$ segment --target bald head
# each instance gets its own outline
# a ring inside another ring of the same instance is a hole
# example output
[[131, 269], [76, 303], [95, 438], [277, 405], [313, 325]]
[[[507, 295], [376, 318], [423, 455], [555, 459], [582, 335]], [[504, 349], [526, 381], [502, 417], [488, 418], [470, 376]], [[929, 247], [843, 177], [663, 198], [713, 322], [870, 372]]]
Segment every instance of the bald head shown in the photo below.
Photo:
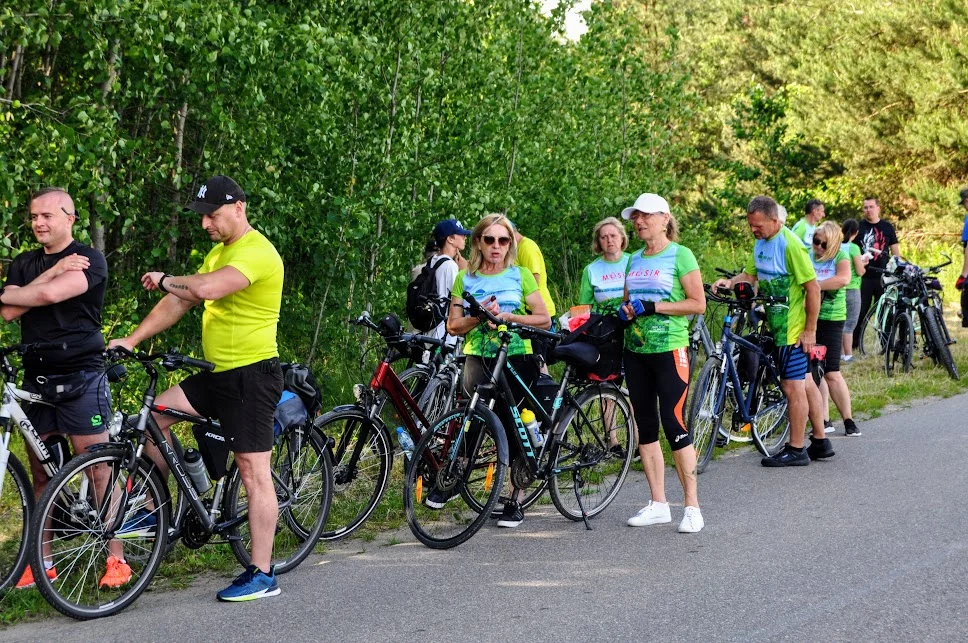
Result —
[[70, 244], [73, 239], [72, 234], [72, 226], [77, 217], [74, 202], [68, 193], [60, 188], [46, 188], [32, 195], [29, 207], [31, 227], [38, 241], [44, 248], [46, 253], [51, 254], [60, 252]]

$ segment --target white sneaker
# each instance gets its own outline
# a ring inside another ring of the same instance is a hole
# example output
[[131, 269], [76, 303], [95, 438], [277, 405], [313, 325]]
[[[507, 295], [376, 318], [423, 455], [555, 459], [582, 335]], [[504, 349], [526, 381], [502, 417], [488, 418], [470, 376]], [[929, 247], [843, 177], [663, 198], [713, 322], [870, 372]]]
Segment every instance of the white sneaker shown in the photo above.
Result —
[[630, 526], [636, 527], [667, 523], [671, 523], [671, 514], [668, 503], [659, 503], [651, 500], [648, 505], [638, 511], [635, 515], [628, 519], [627, 524]]
[[684, 513], [683, 518], [679, 525], [678, 530], [679, 533], [698, 533], [704, 528], [704, 521], [699, 507], [686, 506]]

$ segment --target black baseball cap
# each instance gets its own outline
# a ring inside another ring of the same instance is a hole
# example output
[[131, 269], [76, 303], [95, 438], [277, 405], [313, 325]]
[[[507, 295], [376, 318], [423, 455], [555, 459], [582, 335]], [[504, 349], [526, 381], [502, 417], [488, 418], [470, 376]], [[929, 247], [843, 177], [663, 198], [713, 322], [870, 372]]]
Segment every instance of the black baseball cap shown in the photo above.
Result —
[[246, 201], [246, 195], [240, 186], [231, 178], [223, 175], [218, 175], [211, 178], [199, 188], [194, 201], [185, 208], [200, 214], [210, 214], [222, 206], [227, 204]]
[[968, 200], [968, 186], [960, 191], [959, 196], [960, 197], [959, 204], [963, 203], [967, 198]]

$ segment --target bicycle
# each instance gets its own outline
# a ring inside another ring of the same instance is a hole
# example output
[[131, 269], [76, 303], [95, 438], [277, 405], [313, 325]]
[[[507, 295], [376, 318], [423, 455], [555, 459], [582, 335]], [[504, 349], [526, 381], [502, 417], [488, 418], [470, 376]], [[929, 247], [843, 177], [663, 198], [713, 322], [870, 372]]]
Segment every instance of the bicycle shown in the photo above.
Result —
[[[900, 287], [896, 276], [886, 273], [882, 278], [885, 289], [882, 295], [866, 314], [861, 327], [861, 332], [858, 344], [858, 351], [865, 356], [883, 356], [888, 343], [889, 322], [894, 317], [900, 295]], [[882, 270], [872, 266], [867, 269], [873, 272]]]
[[[75, 457], [55, 475], [40, 498], [31, 523], [29, 555], [39, 591], [55, 609], [80, 621], [107, 616], [129, 607], [151, 583], [171, 540], [179, 539], [192, 549], [213, 542], [228, 543], [242, 566], [250, 565], [247, 500], [237, 464], [228, 465], [228, 450], [217, 421], [155, 404], [159, 367], [169, 371], [190, 368], [213, 370], [215, 365], [172, 352], [154, 354], [134, 353], [120, 347], [107, 351], [114, 361], [137, 361], [149, 376], [135, 427], [123, 427], [120, 442], [93, 445], [86, 454]], [[313, 550], [325, 524], [331, 498], [332, 467], [320, 436], [311, 434], [299, 444], [294, 431], [276, 447], [276, 470], [271, 471], [280, 507], [273, 549], [273, 564], [278, 575], [292, 570]], [[152, 412], [194, 424], [208, 474], [216, 483], [207, 490], [189, 474], [185, 458], [174, 441], [169, 442], [155, 421]], [[119, 543], [132, 573], [128, 581], [114, 587], [98, 581], [98, 570], [103, 569], [107, 553]], [[149, 440], [156, 446], [174, 478], [179, 491], [174, 512], [171, 495], [155, 461], [143, 454]], [[57, 576], [51, 580], [44, 572], [45, 557], [55, 566]], [[99, 474], [107, 481], [97, 484]], [[311, 481], [302, 472], [312, 472]]]
[[[0, 592], [15, 584], [27, 567], [28, 531], [35, 503], [33, 489], [26, 469], [11, 449], [11, 440], [15, 427], [23, 435], [26, 448], [31, 450], [43, 466], [49, 478], [53, 477], [62, 463], [57, 455], [53, 453], [27, 417], [20, 403], [25, 402], [50, 406], [55, 406], [40, 394], [26, 391], [14, 386], [19, 370], [9, 362], [9, 356], [16, 354], [22, 357], [28, 352], [36, 350], [66, 350], [67, 346], [63, 343], [13, 344], [0, 350], [0, 373], [3, 379], [3, 398], [0, 410], [0, 470], [3, 474], [0, 478]], [[118, 416], [108, 423], [110, 439], [116, 437], [120, 428]], [[64, 452], [59, 455], [66, 459], [71, 454]]]
[[[429, 422], [403, 379], [413, 373], [413, 367], [398, 375], [392, 365], [402, 354], [412, 352], [414, 346], [426, 344], [439, 347], [444, 341], [428, 336], [403, 332], [398, 318], [391, 314], [384, 317], [377, 325], [366, 310], [351, 324], [375, 331], [386, 343], [385, 354], [374, 370], [368, 386], [354, 385], [355, 404], [338, 406], [315, 420], [314, 426], [334, 441], [329, 449], [334, 466], [334, 496], [330, 519], [322, 535], [322, 540], [335, 540], [353, 533], [367, 520], [381, 500], [388, 486], [393, 465], [394, 449], [392, 439], [382, 413], [387, 402], [395, 412], [402, 428], [414, 443], [420, 440], [424, 429]], [[429, 381], [429, 370], [417, 366]]]
[[[735, 294], [728, 296], [713, 293], [708, 283], [705, 287], [707, 299], [728, 306], [724, 319], [719, 353], [710, 358], [701, 369], [689, 407], [687, 427], [697, 452], [697, 472], [703, 472], [711, 459], [718, 435], [724, 437], [726, 444], [733, 439], [732, 432], [723, 431], [722, 425], [727, 402], [732, 401], [735, 416], [732, 420], [749, 426], [750, 438], [764, 456], [773, 456], [781, 450], [789, 435], [788, 403], [780, 384], [780, 372], [773, 359], [773, 339], [767, 334], [758, 332], [743, 338], [733, 332], [733, 327], [741, 313], [749, 314], [758, 302], [768, 306], [786, 305], [786, 298]], [[737, 364], [736, 349], [746, 351], [757, 363], [744, 386]]]
[[[504, 426], [485, 401], [491, 397], [515, 420], [510, 432], [522, 455], [510, 464], [512, 485], [523, 490], [536, 480], [547, 480], [553, 504], [565, 518], [582, 522], [590, 529], [589, 518], [601, 513], [616, 498], [632, 461], [633, 415], [624, 394], [611, 382], [580, 381], [576, 369], [593, 367], [599, 358], [598, 348], [578, 342], [552, 349], [548, 358], [565, 362], [566, 367], [549, 415], [529, 389], [523, 405], [532, 410], [548, 432], [539, 444], [523, 423], [504, 372], [523, 382], [507, 358], [513, 331], [527, 337], [543, 337], [557, 344], [563, 336], [529, 326], [504, 322], [483, 309], [470, 293], [464, 293], [471, 315], [496, 325], [501, 343], [489, 380], [477, 387], [469, 402], [446, 415], [425, 433], [416, 446], [406, 475], [404, 504], [407, 520], [413, 534], [428, 547], [442, 549], [458, 546], [474, 535], [490, 515], [499, 497], [500, 484], [509, 456], [508, 439]], [[621, 459], [609, 446], [611, 432], [617, 433], [622, 452]], [[438, 507], [425, 502], [435, 493], [442, 500]], [[574, 505], [567, 499], [574, 494]]]
[[913, 264], [898, 260], [895, 266], [884, 270], [873, 268], [875, 272], [883, 272], [885, 281], [894, 278], [897, 295], [891, 314], [886, 317], [885, 328], [885, 371], [891, 377], [899, 364], [902, 372], [908, 372], [911, 368], [916, 345], [915, 332], [920, 328], [922, 339], [922, 357], [931, 357], [936, 364], [944, 367], [952, 379], [959, 380], [959, 373], [948, 346], [953, 343], [948, 332], [942, 313], [943, 308], [942, 287], [936, 276], [940, 270], [951, 263], [950, 257], [944, 255], [948, 261], [925, 270]]

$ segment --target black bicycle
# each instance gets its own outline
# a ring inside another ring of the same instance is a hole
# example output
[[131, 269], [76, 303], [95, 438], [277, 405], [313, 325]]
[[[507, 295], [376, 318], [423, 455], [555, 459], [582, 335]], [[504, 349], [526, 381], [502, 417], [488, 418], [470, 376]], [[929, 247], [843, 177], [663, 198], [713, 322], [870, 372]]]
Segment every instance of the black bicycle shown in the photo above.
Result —
[[[628, 472], [633, 454], [634, 427], [631, 409], [623, 392], [612, 383], [587, 380], [577, 374], [579, 370], [593, 367], [600, 357], [597, 347], [584, 343], [559, 344], [562, 335], [523, 325], [506, 323], [490, 314], [468, 293], [464, 293], [471, 315], [496, 325], [502, 343], [488, 382], [479, 386], [468, 403], [444, 415], [423, 435], [412, 456], [405, 483], [404, 507], [410, 529], [421, 542], [432, 548], [450, 548], [467, 540], [486, 522], [499, 497], [505, 467], [510, 466], [512, 486], [523, 490], [534, 482], [547, 479], [552, 501], [563, 517], [589, 524], [587, 519], [604, 511], [617, 495]], [[505, 374], [521, 379], [507, 359], [513, 332], [525, 337], [545, 337], [558, 345], [549, 354], [549, 359], [563, 361], [566, 367], [549, 413], [530, 390], [522, 406], [531, 410], [543, 428], [540, 440], [526, 429]], [[509, 463], [508, 439], [501, 421], [487, 403], [492, 399], [515, 420], [510, 432], [522, 456]]]
[[719, 436], [725, 437], [725, 447], [733, 433], [722, 429], [728, 402], [732, 402], [732, 423], [744, 427], [759, 451], [766, 456], [773, 456], [782, 449], [790, 433], [788, 403], [780, 385], [780, 370], [774, 362], [772, 337], [765, 333], [757, 332], [741, 337], [733, 332], [738, 317], [749, 317], [755, 305], [786, 306], [786, 298], [752, 295], [752, 288], [742, 288], [734, 295], [729, 291], [712, 292], [711, 286], [705, 285], [707, 300], [727, 305], [728, 311], [724, 318], [720, 352], [707, 360], [700, 372], [689, 406], [687, 427], [697, 452], [697, 472], [702, 473], [710, 461]]
[[[74, 458], [53, 477], [40, 499], [31, 523], [29, 557], [40, 592], [58, 611], [80, 620], [109, 616], [126, 608], [149, 586], [173, 538], [194, 549], [210, 542], [228, 543], [242, 566], [251, 564], [247, 498], [237, 464], [228, 462], [229, 451], [216, 421], [154, 404], [159, 367], [169, 371], [190, 368], [213, 370], [214, 364], [170, 352], [157, 354], [133, 353], [117, 347], [108, 352], [114, 360], [139, 362], [150, 378], [135, 425], [122, 429], [122, 442], [91, 446], [88, 453]], [[285, 433], [274, 447], [272, 475], [280, 508], [271, 562], [278, 574], [295, 568], [314, 549], [325, 524], [332, 495], [332, 467], [322, 435], [295, 430]], [[190, 475], [185, 455], [175, 441], [168, 441], [152, 416], [153, 411], [193, 424], [211, 481]], [[175, 501], [155, 462], [143, 452], [149, 441], [157, 446], [178, 487]], [[125, 559], [131, 571], [127, 578], [111, 579], [102, 575], [110, 556]], [[45, 563], [54, 567], [54, 579], [44, 573]]]

